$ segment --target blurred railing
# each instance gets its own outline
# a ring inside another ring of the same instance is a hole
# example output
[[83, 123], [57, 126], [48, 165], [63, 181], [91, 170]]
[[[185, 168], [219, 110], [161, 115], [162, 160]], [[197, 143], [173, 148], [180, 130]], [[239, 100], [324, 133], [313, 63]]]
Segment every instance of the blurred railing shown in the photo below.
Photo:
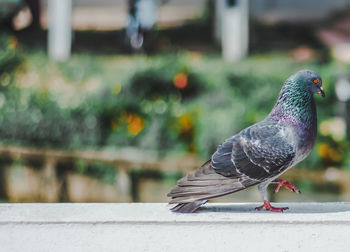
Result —
[[110, 165], [117, 169], [117, 174], [115, 180], [119, 195], [119, 200], [127, 202], [132, 200], [131, 194], [132, 182], [130, 176], [130, 172], [134, 169], [139, 169], [149, 171], [181, 171], [186, 172], [195, 168], [201, 165], [201, 161], [190, 156], [181, 158], [165, 158], [160, 160], [146, 155], [140, 151], [130, 150], [127, 151], [105, 150], [96, 151], [92, 150], [68, 151], [48, 149], [36, 149], [36, 148], [2, 145], [0, 148], [0, 158], [6, 160], [10, 158], [13, 162], [17, 160], [27, 161], [28, 160], [40, 166], [41, 172], [41, 181], [40, 190], [44, 192], [41, 197], [42, 201], [53, 202], [59, 198], [59, 201], [67, 201], [66, 195], [67, 190], [65, 181], [67, 177], [59, 171], [59, 164], [70, 164], [72, 167], [77, 160], [82, 160], [87, 164], [95, 162], [102, 162]]
[[[193, 156], [180, 157], [173, 157], [158, 159], [139, 151], [132, 150], [124, 151], [119, 151], [109, 149], [96, 151], [92, 150], [68, 151], [48, 149], [36, 149], [36, 148], [2, 145], [0, 148], [0, 159], [13, 162], [17, 160], [29, 160], [41, 169], [41, 178], [40, 189], [43, 193], [42, 200], [47, 202], [64, 201], [68, 200], [67, 196], [66, 179], [65, 173], [60, 171], [60, 164], [70, 164], [72, 167], [77, 160], [82, 160], [86, 163], [101, 162], [109, 165], [113, 167], [117, 170], [115, 181], [118, 189], [118, 197], [121, 202], [128, 202], [134, 200], [132, 196], [132, 188], [139, 188], [132, 183], [139, 183], [131, 178], [131, 172], [135, 169], [146, 171], [155, 171], [159, 172], [174, 171], [179, 171], [185, 173], [198, 167], [204, 162]], [[331, 183], [337, 185], [340, 189], [341, 200], [350, 200], [350, 175], [346, 172], [332, 167], [325, 170], [320, 170], [314, 171], [295, 169], [290, 170], [282, 176], [284, 179], [293, 180], [305, 179], [310, 180], [318, 184], [327, 184]]]

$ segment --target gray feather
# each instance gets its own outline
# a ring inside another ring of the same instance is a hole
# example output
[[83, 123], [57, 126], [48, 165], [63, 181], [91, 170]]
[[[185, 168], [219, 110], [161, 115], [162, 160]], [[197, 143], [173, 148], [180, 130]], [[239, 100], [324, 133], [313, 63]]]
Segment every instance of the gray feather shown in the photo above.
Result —
[[202, 205], [206, 203], [207, 201], [208, 200], [204, 200], [200, 201], [195, 201], [188, 203], [181, 203], [176, 205], [175, 207], [171, 208], [171, 211], [175, 212], [184, 213], [192, 213], [196, 211]]

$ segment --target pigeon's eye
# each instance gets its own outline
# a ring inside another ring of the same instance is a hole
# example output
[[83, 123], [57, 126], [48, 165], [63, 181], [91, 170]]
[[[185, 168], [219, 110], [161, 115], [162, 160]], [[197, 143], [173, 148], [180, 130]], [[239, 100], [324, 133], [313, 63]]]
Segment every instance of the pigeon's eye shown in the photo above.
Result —
[[313, 78], [313, 83], [316, 84], [318, 84], [319, 81], [316, 77], [314, 80]]

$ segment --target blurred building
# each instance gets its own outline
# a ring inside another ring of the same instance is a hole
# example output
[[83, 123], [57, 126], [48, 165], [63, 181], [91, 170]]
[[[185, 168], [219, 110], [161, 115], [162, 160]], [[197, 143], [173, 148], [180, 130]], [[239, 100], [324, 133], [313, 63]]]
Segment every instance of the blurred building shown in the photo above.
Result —
[[[155, 22], [159, 28], [179, 25], [188, 20], [200, 17], [206, 8], [215, 8], [215, 27], [213, 32], [216, 40], [222, 48], [224, 58], [230, 61], [241, 59], [248, 52], [248, 19], [251, 18], [266, 23], [275, 23], [283, 21], [290, 22], [317, 22], [328, 17], [334, 12], [345, 8], [348, 4], [348, 0], [320, 1], [315, 0], [297, 1], [271, 0], [143, 0], [59, 0], [1, 0], [2, 9], [25, 2], [29, 4], [31, 12], [34, 13], [32, 20], [36, 25], [40, 21], [42, 28], [49, 28], [49, 53], [53, 59], [64, 60], [69, 56], [72, 37], [71, 30], [119, 30], [127, 27], [127, 31], [131, 31], [134, 35], [127, 32], [132, 47], [142, 47], [143, 33], [142, 23], [147, 19], [152, 21], [146, 29], [152, 27]], [[18, 27], [23, 27], [23, 17], [22, 21], [18, 21]], [[28, 11], [22, 13], [22, 16], [28, 15]], [[136, 7], [136, 14], [131, 13]], [[137, 16], [133, 22], [132, 15]]]

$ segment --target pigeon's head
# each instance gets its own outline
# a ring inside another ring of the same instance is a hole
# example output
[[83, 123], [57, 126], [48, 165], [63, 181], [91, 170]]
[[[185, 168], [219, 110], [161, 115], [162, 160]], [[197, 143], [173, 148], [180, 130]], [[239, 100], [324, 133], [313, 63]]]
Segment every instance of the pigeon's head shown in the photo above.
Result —
[[300, 85], [306, 85], [307, 88], [314, 94], [321, 94], [323, 98], [325, 95], [322, 85], [322, 80], [320, 76], [316, 73], [310, 70], [301, 70], [292, 75], [289, 79], [293, 81], [294, 83], [298, 83]]

